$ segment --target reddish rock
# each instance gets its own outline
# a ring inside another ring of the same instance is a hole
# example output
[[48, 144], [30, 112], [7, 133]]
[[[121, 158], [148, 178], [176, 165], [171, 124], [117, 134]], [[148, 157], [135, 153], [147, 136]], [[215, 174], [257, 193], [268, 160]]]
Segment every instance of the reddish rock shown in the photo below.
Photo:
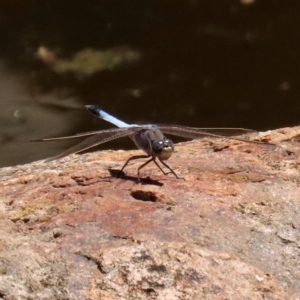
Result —
[[119, 169], [129, 156], [139, 151], [105, 151], [82, 155], [73, 155], [61, 160], [45, 163], [41, 161], [26, 165], [0, 169], [0, 298], [5, 300], [26, 299], [241, 299], [299, 299], [300, 281], [299, 263], [300, 247], [300, 190], [300, 143], [291, 139], [300, 134], [300, 128], [287, 128], [251, 136], [257, 139], [278, 143], [278, 148], [221, 139], [205, 139], [177, 145], [175, 153], [168, 162], [182, 179], [177, 179], [171, 174], [164, 176], [154, 164], [149, 164], [141, 173], [145, 181], [136, 184], [136, 170], [141, 161], [132, 162], [125, 170], [127, 176], [119, 178], [112, 176], [108, 169]]

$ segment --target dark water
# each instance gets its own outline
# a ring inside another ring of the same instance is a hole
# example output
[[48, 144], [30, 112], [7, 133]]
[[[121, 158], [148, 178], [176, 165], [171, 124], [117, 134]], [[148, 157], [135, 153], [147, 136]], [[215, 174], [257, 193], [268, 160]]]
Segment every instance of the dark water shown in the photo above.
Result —
[[[2, 1], [0, 12], [0, 141], [0, 166], [6, 166], [29, 162], [54, 155], [68, 146], [60, 143], [42, 145], [23, 143], [29, 140], [46, 137], [65, 135], [83, 131], [110, 127], [90, 116], [83, 108], [84, 104], [95, 104], [130, 123], [173, 123], [201, 127], [243, 127], [261, 130], [299, 125], [300, 108], [299, 99], [300, 63], [300, 22], [298, 1], [255, 0], [223, 1], [123, 1], [34, 1]], [[131, 143], [122, 142], [118, 144], [107, 145], [103, 148], [130, 147]]]

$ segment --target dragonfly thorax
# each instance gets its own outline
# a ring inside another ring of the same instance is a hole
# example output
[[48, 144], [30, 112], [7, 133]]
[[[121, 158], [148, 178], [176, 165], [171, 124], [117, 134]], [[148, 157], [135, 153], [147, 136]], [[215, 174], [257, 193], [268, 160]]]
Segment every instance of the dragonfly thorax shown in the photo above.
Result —
[[163, 160], [167, 160], [172, 154], [174, 150], [174, 145], [172, 141], [169, 139], [165, 138], [162, 140], [157, 140], [153, 141], [152, 145], [152, 149], [153, 155], [158, 157], [159, 159]]

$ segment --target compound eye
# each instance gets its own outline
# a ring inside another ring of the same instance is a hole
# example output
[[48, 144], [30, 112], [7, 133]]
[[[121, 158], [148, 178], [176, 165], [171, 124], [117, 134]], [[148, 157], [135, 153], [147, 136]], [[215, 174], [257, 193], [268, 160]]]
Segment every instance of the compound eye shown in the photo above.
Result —
[[158, 140], [153, 142], [152, 147], [153, 154], [158, 157], [159, 157], [160, 160], [166, 160], [170, 157], [174, 150], [174, 146], [172, 141], [167, 139], [163, 139], [165, 140]]
[[169, 139], [165, 138], [164, 142], [164, 146], [167, 147], [172, 147], [170, 148], [174, 149], [174, 145], [172, 141]]
[[152, 147], [153, 151], [156, 152], [160, 152], [164, 147], [164, 141], [160, 140], [157, 140], [153, 142]]

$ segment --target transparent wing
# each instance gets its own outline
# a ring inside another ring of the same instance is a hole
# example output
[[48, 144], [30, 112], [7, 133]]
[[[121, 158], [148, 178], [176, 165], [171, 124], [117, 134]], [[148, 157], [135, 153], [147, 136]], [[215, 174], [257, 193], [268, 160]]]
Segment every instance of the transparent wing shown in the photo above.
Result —
[[101, 135], [106, 136], [106, 134], [113, 134], [111, 135], [117, 134], [120, 132], [122, 132], [128, 130], [131, 132], [135, 129], [135, 130], [139, 130], [142, 128], [140, 127], [126, 127], [122, 128], [114, 128], [102, 130], [92, 131], [88, 132], [80, 133], [74, 135], [62, 137], [48, 138], [36, 140], [29, 141], [32, 142], [49, 142], [58, 140], [62, 140], [73, 139], [88, 136], [96, 135], [100, 136]]
[[179, 125], [160, 124], [158, 125], [157, 125], [163, 132], [174, 135], [188, 138], [193, 139], [201, 137], [206, 135], [207, 136], [211, 135], [212, 136], [233, 136], [240, 135], [248, 133], [257, 132], [254, 130], [242, 128], [200, 128], [183, 126]]
[[245, 142], [266, 145], [277, 146], [274, 144], [257, 141], [254, 141], [243, 138], [235, 137], [243, 134], [256, 132], [256, 131], [248, 129], [240, 128], [200, 128], [188, 127], [172, 125], [165, 125], [163, 124], [158, 126], [163, 133], [172, 135], [189, 139], [197, 139], [205, 137], [224, 138]]
[[[124, 130], [120, 130], [116, 133], [117, 132], [105, 131], [107, 132], [102, 132], [99, 134], [95, 134], [92, 136], [87, 138], [78, 144], [55, 156], [47, 159], [46, 162], [62, 158], [71, 154], [78, 153], [88, 149], [96, 146], [110, 141], [119, 138], [129, 136], [133, 133], [133, 130], [129, 130], [128, 129]], [[46, 141], [56, 140], [62, 138], [55, 138], [53, 139], [46, 139]], [[74, 137], [78, 137], [76, 136], [71, 136]], [[65, 137], [68, 138], [70, 137]]]

